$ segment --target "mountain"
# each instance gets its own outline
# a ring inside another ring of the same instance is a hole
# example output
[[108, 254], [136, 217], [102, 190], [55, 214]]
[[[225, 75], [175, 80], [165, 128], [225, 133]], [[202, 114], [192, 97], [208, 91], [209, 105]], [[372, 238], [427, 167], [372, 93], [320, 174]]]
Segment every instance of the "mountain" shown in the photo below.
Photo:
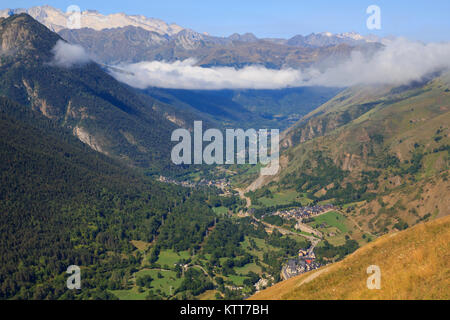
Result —
[[[157, 234], [165, 214], [190, 196], [182, 187], [159, 184], [149, 180], [139, 172], [93, 150], [73, 136], [71, 132], [40, 113], [0, 96], [0, 165], [1, 171], [0, 204], [0, 299], [55, 299], [59, 298], [74, 299], [73, 292], [67, 291], [65, 285], [65, 271], [68, 266], [74, 264], [83, 266], [84, 287], [81, 295], [85, 298], [110, 299], [114, 297], [105, 290], [98, 289], [108, 283], [120, 286], [121, 272], [139, 264], [127, 254], [131, 249], [130, 240], [152, 241]], [[183, 212], [190, 216], [191, 209], [184, 207]]]
[[143, 96], [112, 78], [101, 66], [89, 61], [69, 67], [55, 64], [53, 49], [58, 41], [63, 41], [60, 37], [26, 14], [18, 14], [2, 20], [0, 24], [1, 57], [0, 64], [0, 95], [6, 96], [22, 105], [26, 105], [73, 132], [75, 136], [95, 150], [133, 165], [145, 167], [164, 167], [169, 163], [170, 147], [168, 143], [172, 131], [184, 122], [172, 108], [147, 96]]
[[250, 42], [256, 42], [259, 40], [253, 33], [249, 33], [241, 34], [235, 33], [231, 35], [228, 38], [233, 41]]
[[[401, 299], [411, 300], [436, 299], [448, 300], [450, 296], [448, 290], [449, 282], [448, 273], [449, 267], [450, 217], [448, 216], [436, 220], [420, 224], [410, 229], [384, 236], [361, 248], [343, 260], [315, 271], [304, 274], [279, 283], [254, 295], [249, 299], [262, 300], [267, 300], [340, 299], [396, 300]], [[365, 272], [370, 265], [377, 265], [381, 272], [381, 289], [369, 290], [366, 285], [367, 278], [371, 276]]]
[[284, 149], [282, 156], [282, 168], [279, 175], [265, 182], [276, 181], [280, 190], [294, 190], [317, 202], [331, 202], [338, 205], [345, 205], [347, 215], [358, 223], [362, 231], [371, 234], [381, 235], [395, 229], [401, 229], [425, 220], [450, 214], [450, 203], [447, 196], [450, 186], [448, 178], [450, 165], [449, 159], [450, 87], [450, 75], [448, 72], [405, 86], [383, 86], [373, 87], [363, 86], [348, 88], [326, 103], [307, 115], [287, 131], [281, 143]]
[[226, 66], [241, 67], [252, 64], [260, 64], [270, 68], [281, 68], [288, 67], [299, 68], [326, 60], [333, 59], [337, 62], [343, 57], [348, 58], [353, 50], [369, 53], [380, 48], [382, 40], [372, 36], [364, 37], [356, 33], [333, 34], [326, 32], [304, 36], [300, 35], [295, 36], [290, 39], [260, 39], [250, 32], [240, 35], [236, 33], [228, 37], [217, 37], [187, 29], [174, 24], [168, 24], [158, 19], [120, 13], [105, 16], [95, 11], [89, 10], [80, 12], [80, 25], [74, 27], [68, 25], [70, 14], [49, 6], [40, 6], [27, 9], [8, 9], [0, 10], [0, 17], [7, 17], [13, 14], [27, 13], [53, 31], [57, 32], [68, 42], [82, 45], [94, 58], [98, 62], [108, 64], [114, 64], [156, 60], [173, 61], [195, 58], [200, 66]]
[[340, 44], [357, 45], [362, 45], [368, 43], [377, 42], [381, 42], [381, 39], [376, 38], [372, 37], [365, 37], [361, 35], [354, 32], [343, 33], [339, 34], [334, 34], [327, 32], [321, 33], [313, 33], [307, 36], [297, 35], [287, 40], [287, 44], [292, 46], [309, 47], [314, 47], [335, 46]]
[[[104, 15], [94, 10], [80, 11], [80, 22], [83, 27], [95, 30], [100, 30], [133, 26], [162, 35], [173, 35], [183, 30], [183, 28], [175, 24], [168, 24], [159, 19], [150, 18], [140, 15], [127, 15], [123, 13]], [[26, 13], [46, 26], [52, 31], [57, 32], [68, 27], [68, 18], [76, 11], [68, 12], [64, 12], [59, 9], [47, 5], [43, 6], [38, 6], [27, 9], [6, 9], [0, 10], [0, 17], [7, 17], [14, 14]]]
[[[202, 119], [219, 128], [227, 127], [246, 128], [276, 128], [283, 130], [295, 123], [302, 117], [336, 95], [342, 89], [338, 88], [312, 87], [303, 87], [272, 90], [256, 90], [252, 89], [232, 90], [192, 90], [151, 88], [145, 89], [144, 93], [175, 108], [179, 112], [183, 111], [195, 118]], [[187, 114], [182, 117], [187, 119]]]
[[[197, 246], [202, 242], [206, 231], [213, 225], [215, 216], [202, 193], [179, 186], [157, 182], [143, 174], [153, 169], [159, 173], [165, 168], [175, 175], [177, 168], [169, 168], [170, 135], [179, 119], [171, 118], [170, 107], [119, 83], [94, 62], [85, 62], [68, 66], [59, 66], [54, 59], [56, 44], [63, 40], [27, 14], [19, 14], [0, 19], [0, 166], [1, 170], [0, 207], [0, 299], [117, 299], [112, 290], [128, 289], [131, 274], [140, 268], [143, 260], [142, 254], [136, 252], [135, 243], [152, 243], [161, 233], [164, 247], [173, 248], [175, 243], [186, 248]], [[74, 264], [82, 268], [83, 290], [76, 292], [66, 288], [67, 267]]]
[[252, 64], [260, 64], [270, 68], [300, 67], [331, 58], [342, 56], [348, 57], [353, 50], [365, 52], [375, 50], [380, 47], [379, 40], [372, 37], [364, 37], [355, 33], [347, 33], [334, 35], [327, 33], [313, 34], [306, 36], [299, 35], [288, 39], [260, 39], [250, 32], [240, 35], [236, 33], [226, 37], [217, 37], [187, 29], [174, 24], [168, 24], [161, 20], [138, 15], [128, 15], [121, 13], [103, 15], [94, 10], [80, 11], [80, 25], [72, 25], [71, 14], [46, 5], [33, 7], [28, 9], [6, 9], [0, 10], [0, 17], [6, 18], [15, 14], [26, 13], [53, 31], [58, 33], [68, 42], [81, 45], [93, 56], [95, 61], [107, 64], [114, 64], [156, 60], [172, 61], [193, 58], [198, 59], [198, 65], [207, 66], [227, 66], [240, 67]]
[[130, 26], [122, 28], [108, 29], [98, 31], [88, 28], [59, 30], [59, 34], [70, 43], [82, 45], [98, 62], [108, 64], [133, 63], [153, 60], [170, 62], [192, 58], [196, 59], [197, 65], [206, 67], [215, 66], [229, 66], [240, 68], [248, 65], [257, 64], [276, 69], [289, 67], [296, 68], [309, 66], [312, 64], [332, 60], [336, 62], [348, 58], [353, 51], [359, 51], [365, 54], [370, 54], [383, 46], [376, 42], [366, 42], [350, 43], [340, 42], [334, 45], [320, 46], [296, 46], [267, 39], [256, 39], [248, 35], [246, 39], [234, 35], [228, 38], [223, 38], [206, 35], [187, 29], [182, 30], [178, 34], [168, 37], [136, 27]]
[[198, 65], [206, 67], [215, 66], [229, 66], [240, 68], [248, 65], [257, 64], [276, 69], [291, 67], [295, 68], [306, 67], [312, 64], [331, 60], [336, 63], [349, 57], [352, 51], [358, 51], [369, 55], [383, 46], [377, 42], [353, 41], [337, 41], [333, 44], [321, 46], [317, 45], [291, 45], [285, 41], [273, 41], [269, 39], [260, 39], [248, 34], [241, 36], [233, 35], [227, 38], [223, 38], [206, 35], [187, 29], [182, 30], [178, 34], [171, 36], [165, 36], [132, 26], [122, 28], [108, 29], [98, 31], [88, 28], [59, 30], [59, 34], [70, 43], [82, 45], [99, 62], [108, 64], [133, 63], [143, 61], [165, 61], [169, 62], [191, 58], [196, 59]]
[[[174, 36], [183, 31], [188, 33], [193, 40], [201, 41], [203, 36], [215, 39], [223, 43], [231, 43], [231, 41], [242, 42], [258, 42], [259, 39], [252, 33], [246, 33], [241, 35], [237, 33], [232, 34], [228, 38], [212, 37], [205, 33], [201, 34], [192, 30], [189, 30], [175, 24], [168, 24], [160, 19], [150, 18], [140, 15], [127, 15], [123, 13], [117, 13], [108, 15], [104, 15], [94, 10], [80, 11], [80, 26], [75, 26], [76, 29], [85, 28], [99, 31], [103, 30], [130, 27], [134, 27], [155, 33], [161, 36], [169, 37]], [[296, 46], [300, 46], [319, 47], [346, 43], [351, 45], [373, 42], [379, 42], [382, 40], [372, 36], [363, 36], [354, 32], [350, 32], [338, 34], [334, 34], [327, 32], [313, 33], [307, 36], [297, 35], [289, 39], [265, 39], [264, 40]], [[6, 9], [0, 10], [0, 17], [7, 17], [13, 14], [26, 13], [46, 26], [52, 31], [59, 32], [64, 29], [68, 29], [68, 19], [75, 10], [64, 12], [62, 10], [46, 5], [42, 6], [37, 6], [27, 9]]]

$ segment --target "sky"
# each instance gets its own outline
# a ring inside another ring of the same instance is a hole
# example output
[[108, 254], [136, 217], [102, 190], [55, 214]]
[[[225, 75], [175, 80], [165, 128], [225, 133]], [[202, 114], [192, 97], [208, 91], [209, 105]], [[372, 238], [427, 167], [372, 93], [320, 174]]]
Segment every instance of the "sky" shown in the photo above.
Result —
[[[182, 0], [141, 0], [137, 1], [129, 0], [110, 0], [106, 1], [84, 0], [57, 1], [53, 0], [0, 0], [0, 8], [27, 8], [47, 4], [65, 11], [68, 6], [77, 5], [83, 10], [96, 10], [103, 14], [122, 12], [129, 14], [138, 14], [161, 19], [169, 23], [175, 23], [183, 27], [217, 36], [228, 36], [234, 33], [253, 32], [257, 37], [288, 38], [298, 34], [306, 35], [315, 32], [327, 32], [337, 33], [354, 31], [364, 35], [373, 34], [380, 36], [399, 36], [414, 40], [430, 42], [450, 41], [450, 0], [408, 0], [340, 0], [281, 0], [275, 1], [255, 0], [229, 0], [225, 1], [203, 0], [192, 1]], [[366, 21], [369, 16], [365, 11], [369, 5], [378, 5], [381, 10], [381, 30], [367, 30]]]

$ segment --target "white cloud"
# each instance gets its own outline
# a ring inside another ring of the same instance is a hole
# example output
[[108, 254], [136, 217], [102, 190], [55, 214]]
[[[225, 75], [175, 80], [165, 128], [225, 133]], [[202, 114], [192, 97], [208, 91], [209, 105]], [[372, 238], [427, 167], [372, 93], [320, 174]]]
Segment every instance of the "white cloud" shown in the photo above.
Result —
[[133, 75], [111, 71], [117, 79], [130, 85], [142, 89], [151, 86], [168, 88], [191, 89], [212, 89], [235, 88], [252, 88], [256, 89], [271, 88], [280, 88], [285, 87], [291, 83], [296, 83], [302, 80], [300, 71], [291, 69], [279, 70], [268, 69], [261, 66], [248, 66], [241, 69], [237, 69], [230, 67], [221, 67], [207, 68], [196, 66], [194, 59], [187, 59], [183, 61], [178, 61], [171, 63], [155, 61], [149, 62], [144, 62], [118, 67], [134, 74]]
[[91, 60], [89, 56], [86, 52], [81, 46], [77, 45], [70, 44], [59, 39], [58, 41], [52, 50], [52, 53], [55, 54], [51, 63], [57, 66], [69, 68], [75, 65], [79, 65], [87, 63]]
[[151, 86], [167, 88], [192, 89], [236, 89], [240, 88], [259, 89], [276, 89], [290, 87], [309, 86], [313, 85], [343, 87], [361, 84], [390, 84], [399, 85], [406, 84], [414, 80], [419, 80], [426, 75], [438, 71], [450, 68], [450, 43], [435, 43], [425, 44], [402, 39], [398, 39], [389, 43], [382, 49], [369, 58], [364, 57], [360, 52], [355, 51], [347, 61], [321, 71], [313, 67], [304, 70], [286, 69], [278, 70], [270, 69], [260, 66], [249, 66], [239, 69], [228, 67], [221, 67], [205, 68], [195, 65], [195, 60], [191, 59], [171, 63], [154, 61], [118, 66], [131, 74], [111, 71], [117, 79], [134, 87], [143, 89]]
[[322, 73], [315, 72], [308, 82], [313, 85], [338, 86], [348, 86], [360, 84], [384, 84], [403, 85], [415, 80], [419, 80], [429, 74], [439, 71], [445, 70], [450, 68], [450, 43], [433, 43], [425, 44], [417, 42], [412, 42], [405, 39], [398, 39], [387, 44], [384, 48], [369, 59], [365, 58], [360, 52], [353, 52], [349, 60], [334, 67], [328, 69]]

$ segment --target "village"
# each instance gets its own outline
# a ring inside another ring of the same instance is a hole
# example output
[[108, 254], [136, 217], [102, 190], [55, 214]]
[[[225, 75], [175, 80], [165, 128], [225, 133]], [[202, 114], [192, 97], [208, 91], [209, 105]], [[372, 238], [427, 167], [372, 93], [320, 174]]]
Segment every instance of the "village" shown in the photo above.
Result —
[[[322, 205], [317, 205], [297, 207], [268, 213], [264, 214], [261, 218], [268, 216], [275, 215], [280, 217], [285, 220], [296, 219], [297, 221], [295, 228], [315, 235], [316, 239], [312, 241], [311, 245], [307, 250], [299, 249], [297, 257], [289, 259], [286, 264], [282, 267], [281, 274], [282, 278], [286, 280], [290, 278], [319, 268], [321, 265], [316, 259], [314, 249], [322, 235], [319, 231], [303, 223], [304, 221], [314, 217], [336, 209], [333, 204], [324, 204]], [[159, 180], [161, 182], [174, 184], [189, 188], [204, 187], [215, 187], [221, 190], [226, 195], [230, 189], [230, 184], [227, 179], [212, 180], [202, 179], [196, 182], [190, 181], [180, 181], [160, 175]], [[267, 279], [261, 279], [255, 286], [257, 290], [267, 285]], [[241, 289], [237, 287], [228, 289]]]
[[160, 176], [158, 180], [160, 182], [173, 184], [189, 188], [204, 187], [215, 187], [222, 190], [225, 194], [229, 193], [228, 189], [230, 188], [230, 185], [227, 179], [212, 180], [202, 179], [197, 182], [189, 181], [180, 181], [170, 178], [162, 176]]
[[[319, 238], [324, 237], [319, 231], [301, 222], [303, 222], [314, 217], [336, 209], [336, 207], [332, 204], [327, 204], [323, 205], [316, 205], [312, 206], [298, 207], [287, 210], [279, 210], [275, 212], [264, 215], [276, 215], [286, 220], [295, 219], [298, 221], [295, 228], [310, 233]], [[286, 280], [290, 278], [319, 268], [321, 265], [316, 259], [314, 249], [319, 240], [312, 241], [311, 246], [306, 250], [300, 249], [297, 257], [288, 260], [286, 264], [282, 268], [281, 274], [282, 278]]]
[[314, 270], [320, 267], [321, 265], [316, 259], [315, 255], [313, 251], [315, 245], [311, 245], [313, 246], [307, 251], [303, 250], [299, 250], [298, 257], [288, 260], [287, 264], [283, 266], [281, 274], [283, 279], [286, 280], [290, 278], [301, 274], [310, 271]]
[[337, 208], [332, 204], [326, 204], [324, 205], [319, 205], [299, 207], [294, 208], [287, 210], [278, 210], [278, 211], [266, 214], [263, 216], [272, 215], [276, 215], [288, 220], [293, 218], [301, 221], [302, 219], [309, 218], [319, 215]]

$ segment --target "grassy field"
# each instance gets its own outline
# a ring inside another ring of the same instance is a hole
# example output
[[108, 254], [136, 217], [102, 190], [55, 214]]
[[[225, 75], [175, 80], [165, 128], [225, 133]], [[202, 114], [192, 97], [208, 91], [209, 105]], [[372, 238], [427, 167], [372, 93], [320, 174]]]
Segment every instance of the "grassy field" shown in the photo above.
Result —
[[249, 237], [245, 237], [245, 240], [241, 243], [241, 247], [248, 251], [251, 255], [258, 256], [259, 259], [262, 260], [264, 252], [272, 250], [273, 251], [280, 250], [278, 249], [265, 243], [266, 242], [262, 239], [256, 238], [251, 237], [255, 242], [258, 249], [258, 250], [255, 249], [250, 246]]
[[253, 263], [246, 264], [246, 265], [242, 267], [238, 267], [234, 268], [237, 274], [242, 275], [244, 275], [249, 274], [247, 273], [251, 271], [258, 274], [262, 273], [261, 272], [261, 267], [257, 265], [253, 261]]
[[[314, 217], [314, 221], [313, 222], [309, 222], [308, 225], [315, 227], [317, 225], [321, 226], [320, 225], [324, 223], [328, 226], [331, 227], [336, 227], [340, 232], [344, 233], [348, 232], [348, 227], [346, 222], [346, 218], [341, 214], [335, 211], [331, 211], [326, 213], [325, 213], [316, 217]], [[322, 227], [317, 228], [320, 230], [321, 228]]]
[[137, 240], [131, 240], [132, 245], [138, 249], [138, 250], [143, 252], [147, 250], [147, 249], [152, 245], [148, 242]]
[[216, 293], [220, 292], [216, 290], [208, 290], [196, 297], [200, 300], [215, 300]]
[[[181, 285], [182, 279], [176, 277], [176, 272], [168, 270], [150, 269], [144, 269], [135, 273], [134, 276], [137, 279], [142, 276], [149, 275], [154, 279], [151, 283], [152, 289], [142, 288], [143, 292], [138, 292], [138, 287], [134, 285], [133, 287], [127, 290], [110, 290], [114, 295], [121, 300], [144, 300], [148, 294], [149, 290], [153, 290], [154, 293], [159, 290], [163, 293], [168, 296], [174, 293], [177, 288]], [[157, 277], [159, 273], [163, 277], [161, 278]]]
[[145, 299], [148, 294], [148, 289], [145, 289], [145, 291], [141, 293], [139, 292], [137, 287], [133, 287], [132, 289], [126, 290], [110, 290], [111, 293], [121, 300], [145, 300]]
[[190, 257], [188, 251], [184, 251], [180, 252], [177, 253], [171, 250], [161, 250], [157, 263], [162, 266], [162, 267], [166, 265], [170, 267], [171, 267], [181, 259], [186, 259]]
[[212, 208], [215, 213], [219, 215], [226, 215], [224, 214], [228, 213], [228, 208], [224, 207], [225, 206], [221, 206], [219, 207], [214, 207]]
[[[295, 202], [299, 202], [303, 205], [308, 205], [311, 201], [305, 197], [304, 196], [303, 194], [299, 194], [297, 191], [293, 190], [288, 190], [281, 192], [274, 192], [274, 190], [270, 190], [273, 192], [273, 198], [263, 197], [262, 197], [258, 199], [261, 203], [262, 205], [267, 207], [279, 205], [284, 205], [289, 204]], [[276, 188], [271, 188], [274, 189]]]
[[[345, 243], [345, 236], [349, 234], [350, 229], [346, 217], [335, 211], [331, 211], [324, 214], [315, 217], [313, 222], [309, 222], [308, 225], [312, 226], [323, 234], [325, 239], [331, 244], [336, 246], [341, 245]], [[323, 227], [320, 225], [326, 225]], [[319, 246], [323, 244], [321, 243]]]
[[224, 277], [226, 281], [227, 280], [228, 280], [232, 281], [235, 286], [241, 286], [243, 285], [243, 281], [248, 277], [237, 275], [229, 275], [228, 277]]
[[[145, 269], [140, 271], [135, 274], [136, 279], [145, 275], [150, 275], [153, 279], [151, 284], [153, 288], [151, 288], [155, 291], [159, 289], [167, 295], [169, 295], [172, 293], [181, 285], [182, 279], [176, 277], [176, 273], [174, 271], [162, 270], [149, 269], [145, 270]], [[160, 278], [158, 277], [158, 273], [164, 277]], [[172, 286], [172, 292], [170, 291]]]
[[[298, 276], [279, 283], [254, 295], [251, 299], [387, 299], [446, 299], [450, 299], [450, 215], [436, 220], [419, 224], [404, 231], [388, 234], [366, 245], [341, 261], [322, 268], [317, 271]], [[381, 273], [381, 290], [369, 290], [366, 283], [369, 276], [366, 271], [370, 265], [376, 265], [380, 267]]]

